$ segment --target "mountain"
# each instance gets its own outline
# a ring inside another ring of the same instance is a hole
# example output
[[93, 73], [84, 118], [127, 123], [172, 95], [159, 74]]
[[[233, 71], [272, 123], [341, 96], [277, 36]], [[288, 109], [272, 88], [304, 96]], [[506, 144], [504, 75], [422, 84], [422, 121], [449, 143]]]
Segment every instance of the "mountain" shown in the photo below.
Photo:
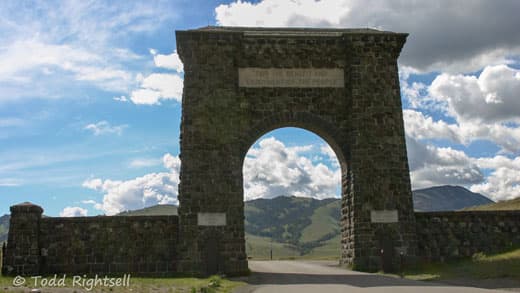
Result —
[[478, 206], [470, 207], [463, 210], [487, 210], [491, 211], [502, 210], [502, 211], [509, 210], [520, 210], [520, 198], [519, 198], [511, 200], [501, 201], [494, 203]]
[[117, 216], [141, 216], [162, 215], [176, 215], [178, 214], [177, 210], [177, 206], [165, 204], [166, 205], [157, 205], [137, 210], [121, 212], [122, 213], [117, 214]]
[[[297, 256], [305, 255], [317, 248], [325, 245], [327, 241], [339, 236], [340, 232], [339, 222], [340, 216], [340, 200], [332, 198], [320, 200], [290, 196], [281, 196], [271, 199], [258, 199], [245, 202], [245, 225], [246, 239], [248, 243], [248, 256], [257, 255], [256, 251], [261, 250], [262, 242], [266, 241], [286, 246], [284, 248], [292, 251]], [[338, 248], [337, 253], [339, 250], [339, 240], [337, 240]]]
[[463, 187], [445, 185], [447, 186], [440, 186], [417, 190], [413, 190], [414, 211], [443, 211], [458, 210], [470, 207], [493, 203], [493, 201], [486, 197], [478, 193], [474, 193]]
[[7, 236], [9, 225], [10, 215], [7, 215], [7, 214], [0, 217], [0, 243], [5, 241], [7, 240]]

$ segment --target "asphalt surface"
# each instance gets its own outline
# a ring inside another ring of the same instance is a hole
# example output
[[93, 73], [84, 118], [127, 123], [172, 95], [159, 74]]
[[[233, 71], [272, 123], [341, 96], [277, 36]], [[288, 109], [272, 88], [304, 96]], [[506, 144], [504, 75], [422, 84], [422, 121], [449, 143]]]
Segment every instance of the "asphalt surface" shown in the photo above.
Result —
[[432, 282], [421, 282], [380, 275], [357, 272], [338, 267], [337, 262], [325, 261], [249, 261], [249, 267], [253, 273], [245, 281], [250, 285], [239, 288], [234, 292], [241, 293], [253, 292], [257, 293], [296, 292], [300, 293], [313, 292], [333, 292], [396, 292], [400, 293], [415, 292], [425, 293], [434, 292], [450, 293], [455, 292], [459, 293], [468, 292], [474, 293], [487, 292], [506, 292], [496, 289], [485, 289], [463, 286], [450, 285]]

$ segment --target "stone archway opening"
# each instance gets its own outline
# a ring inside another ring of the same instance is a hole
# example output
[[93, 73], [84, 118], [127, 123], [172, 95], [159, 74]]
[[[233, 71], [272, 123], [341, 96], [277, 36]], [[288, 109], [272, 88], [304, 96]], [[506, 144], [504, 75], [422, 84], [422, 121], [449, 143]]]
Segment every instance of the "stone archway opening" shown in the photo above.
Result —
[[[346, 176], [341, 176], [346, 170], [346, 161], [341, 163], [337, 155], [328, 142], [314, 132], [298, 127], [282, 127], [265, 133], [252, 144], [245, 156], [242, 169], [243, 173], [246, 252], [248, 259], [280, 259], [308, 257], [324, 257], [339, 260], [341, 255], [341, 223], [343, 186], [347, 185]], [[346, 180], [342, 185], [342, 178]]]

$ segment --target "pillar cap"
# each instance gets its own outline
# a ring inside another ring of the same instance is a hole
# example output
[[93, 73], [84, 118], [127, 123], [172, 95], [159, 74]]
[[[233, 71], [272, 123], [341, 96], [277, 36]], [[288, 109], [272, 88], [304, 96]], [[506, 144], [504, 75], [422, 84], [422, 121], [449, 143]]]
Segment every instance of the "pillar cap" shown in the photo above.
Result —
[[37, 213], [42, 214], [43, 212], [43, 208], [37, 205], [30, 202], [22, 202], [24, 203], [17, 204], [10, 207], [11, 214], [12, 213], [22, 212], [27, 213]]

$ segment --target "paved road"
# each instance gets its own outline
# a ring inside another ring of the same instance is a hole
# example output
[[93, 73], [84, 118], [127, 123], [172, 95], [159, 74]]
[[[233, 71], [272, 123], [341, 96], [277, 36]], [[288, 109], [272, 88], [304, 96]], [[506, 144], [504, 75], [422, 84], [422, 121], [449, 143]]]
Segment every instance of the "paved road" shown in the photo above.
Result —
[[372, 274], [356, 272], [340, 268], [333, 262], [319, 261], [249, 261], [249, 267], [254, 273], [246, 279], [250, 285], [237, 289], [237, 293], [253, 292], [257, 293], [296, 292], [300, 293], [313, 292], [328, 293], [343, 292], [396, 292], [400, 293], [415, 292], [425, 293], [436, 292], [448, 293], [455, 292], [460, 293], [467, 292], [476, 293], [503, 292], [505, 291], [474, 288], [470, 287], [454, 286], [430, 282], [420, 282]]

